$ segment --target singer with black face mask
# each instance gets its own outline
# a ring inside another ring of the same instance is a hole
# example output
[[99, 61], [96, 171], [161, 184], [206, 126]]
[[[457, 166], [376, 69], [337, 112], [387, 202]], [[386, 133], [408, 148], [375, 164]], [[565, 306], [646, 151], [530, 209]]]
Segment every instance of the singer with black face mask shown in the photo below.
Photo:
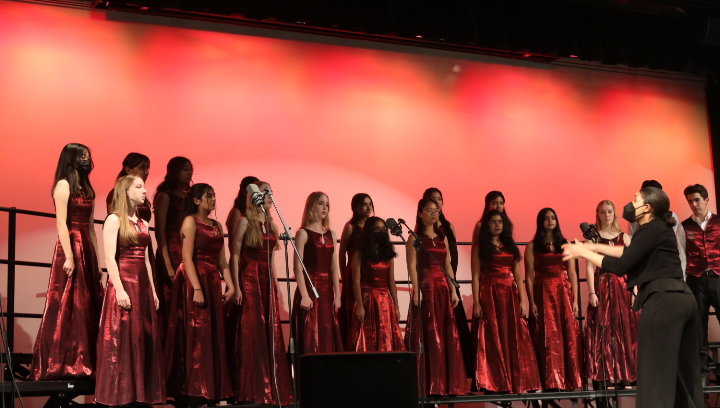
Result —
[[102, 288], [97, 252], [97, 241], [94, 228], [94, 203], [95, 193], [88, 176], [93, 167], [89, 147], [71, 142], [63, 148], [58, 162], [52, 194], [56, 210], [56, 222], [58, 237], [52, 264], [45, 308], [34, 348], [30, 380], [55, 380], [75, 378], [91, 378], [95, 376], [96, 347], [102, 303]]
[[694, 296], [682, 278], [683, 274], [675, 237], [672, 227], [675, 222], [670, 211], [670, 201], [662, 190], [652, 187], [646, 187], [637, 192], [633, 200], [623, 208], [623, 218], [629, 221], [637, 221], [640, 226], [634, 235], [632, 243], [626, 248], [601, 244], [575, 242], [563, 246], [565, 260], [582, 258], [617, 275], [627, 275], [628, 288], [639, 287], [638, 295], [633, 306], [635, 310], [643, 309], [640, 317], [638, 343], [637, 407], [704, 407], [701, 381], [699, 352], [697, 307]]
[[358, 244], [352, 258], [352, 285], [355, 302], [353, 319], [349, 324], [345, 351], [367, 352], [380, 351], [404, 351], [405, 349], [399, 325], [399, 308], [394, 273], [394, 259], [397, 255], [389, 238], [388, 228], [383, 220], [377, 217], [370, 217], [366, 221], [361, 233]]
[[[584, 347], [587, 375], [596, 385], [606, 383], [605, 385], [628, 386], [637, 379], [637, 336], [639, 313], [632, 310], [633, 294], [627, 290], [626, 278], [586, 262], [586, 272], [588, 295], [588, 303], [584, 333]], [[621, 231], [615, 206], [610, 200], [603, 200], [597, 204], [595, 222], [598, 227], [599, 239], [595, 242], [612, 247], [624, 248], [631, 244], [630, 237]], [[611, 347], [615, 343], [615, 350]]]

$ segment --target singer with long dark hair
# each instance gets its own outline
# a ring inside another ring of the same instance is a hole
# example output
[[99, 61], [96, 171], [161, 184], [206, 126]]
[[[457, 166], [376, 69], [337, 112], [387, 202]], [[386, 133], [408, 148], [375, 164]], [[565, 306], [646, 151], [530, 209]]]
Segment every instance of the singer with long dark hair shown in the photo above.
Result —
[[352, 217], [344, 226], [341, 236], [339, 250], [339, 263], [341, 274], [341, 306], [338, 312], [338, 321], [343, 341], [346, 342], [348, 333], [349, 326], [354, 319], [353, 315], [355, 303], [355, 299], [353, 291], [353, 277], [352, 262], [354, 253], [358, 247], [361, 233], [367, 219], [374, 214], [374, 205], [370, 196], [365, 193], [359, 193], [352, 196], [351, 203]]
[[530, 329], [538, 363], [539, 372], [544, 390], [574, 390], [582, 386], [583, 371], [582, 367], [580, 331], [576, 317], [578, 313], [578, 279], [574, 261], [564, 262], [561, 247], [567, 241], [561, 232], [560, 223], [556, 213], [552, 208], [543, 208], [538, 214], [536, 220], [536, 231], [532, 241], [525, 247], [525, 267], [531, 318]]
[[69, 143], [61, 151], [56, 170], [52, 195], [56, 211], [56, 224], [58, 236], [52, 263], [45, 308], [33, 351], [33, 356], [29, 378], [33, 380], [55, 380], [95, 376], [96, 346], [103, 292], [97, 254], [97, 241], [94, 228], [94, 204], [95, 192], [88, 177], [93, 167], [90, 149], [82, 144]]
[[[227, 217], [226, 226], [229, 238], [233, 236], [235, 228], [239, 220], [245, 216], [248, 207], [248, 203], [247, 196], [248, 198], [247, 189], [248, 185], [259, 182], [259, 180], [256, 176], [246, 176], [241, 180], [237, 196], [234, 200], [233, 205]], [[228, 244], [232, 247], [232, 241]]]
[[[237, 341], [237, 325], [239, 321], [241, 308], [238, 301], [241, 294], [238, 285], [237, 276], [234, 276], [236, 287], [235, 295], [236, 299], [224, 305], [226, 322], [226, 344], [228, 347], [228, 363], [231, 377], [235, 378], [235, 351], [233, 348]], [[238, 193], [226, 220], [226, 225], [229, 239], [228, 244], [232, 259], [233, 242], [236, 227], [241, 219], [244, 218], [248, 207], [248, 197], [247, 186], [260, 180], [256, 177], [252, 176], [246, 176], [241, 181]], [[241, 265], [232, 265], [233, 260], [230, 259], [231, 272], [233, 267], [239, 268]], [[240, 262], [241, 258], [237, 257], [237, 261]]]
[[169, 308], [172, 283], [176, 271], [182, 261], [182, 247], [180, 235], [180, 231], [183, 220], [183, 201], [192, 181], [193, 169], [192, 163], [185, 157], [178, 156], [171, 158], [167, 165], [167, 172], [163, 180], [157, 188], [154, 198], [153, 205], [155, 216], [155, 236], [157, 245], [155, 257], [155, 282], [156, 290], [163, 295], [159, 297], [162, 330], [165, 331], [170, 312]]
[[[122, 167], [115, 180], [117, 180], [125, 176], [130, 175], [139, 176], [145, 184], [149, 176], [150, 160], [146, 155], [139, 153], [132, 152], [127, 154], [122, 163]], [[138, 216], [149, 223], [152, 216], [152, 211], [150, 201], [146, 198], [144, 202], [137, 207]], [[115, 211], [111, 206], [113, 198], [114, 188], [109, 191], [109, 192], [106, 198], [107, 210], [109, 215]]]
[[509, 230], [505, 229], [505, 218], [498, 210], [489, 210], [482, 216], [478, 247], [478, 255], [480, 263], [479, 273], [473, 275], [473, 298], [474, 302], [472, 334], [476, 352], [476, 361], [475, 384], [478, 390], [520, 393], [541, 388], [537, 363], [526, 319], [529, 315], [529, 305], [520, 265], [521, 256]]
[[[487, 212], [491, 210], [497, 211], [503, 214], [505, 227], [505, 230], [512, 235], [513, 225], [509, 218], [505, 209], [505, 197], [502, 192], [494, 190], [487, 193], [484, 200], [484, 206], [481, 217]], [[471, 274], [475, 275], [480, 273], [479, 243], [480, 237], [481, 220], [478, 220], [474, 227], [472, 234], [471, 259]]]
[[97, 351], [98, 356], [95, 401], [100, 404], [115, 406], [134, 404], [163, 404], [167, 402], [160, 328], [157, 313], [159, 302], [154, 288], [149, 249], [150, 235], [147, 222], [138, 215], [138, 207], [144, 203], [146, 192], [141, 176], [127, 175], [117, 181], [110, 207], [116, 210], [106, 218], [103, 229], [105, 259], [109, 276], [102, 311]]
[[343, 345], [337, 321], [336, 314], [340, 307], [340, 273], [335, 249], [336, 235], [330, 228], [329, 212], [330, 208], [329, 198], [325, 193], [317, 191], [310, 194], [306, 201], [302, 221], [302, 228], [296, 233], [295, 240], [298, 251], [318, 292], [319, 298], [315, 297], [306, 278], [299, 260], [295, 258], [294, 269], [297, 283], [292, 312], [296, 334], [298, 355], [343, 351]]
[[[183, 211], [185, 215], [181, 228], [182, 242], [182, 262], [174, 277], [165, 350], [165, 360], [168, 395], [185, 404], [192, 405], [202, 405], [230, 397], [232, 390], [227, 363], [223, 305], [234, 296], [235, 287], [225, 255], [223, 231], [221, 224], [208, 216], [215, 209], [216, 199], [214, 189], [207, 184], [199, 183], [193, 186], [184, 200]], [[222, 294], [221, 273], [226, 284], [226, 292]]]
[[424, 375], [425, 383], [423, 387], [426, 395], [461, 395], [469, 392], [469, 380], [466, 374], [458, 332], [452, 309], [460, 302], [455, 290], [451, 288], [452, 284], [441, 269], [440, 265], [454, 278], [454, 274], [448, 254], [448, 241], [437, 225], [440, 212], [439, 207], [433, 199], [421, 199], [418, 203], [416, 219], [415, 232], [429, 251], [440, 264], [439, 266], [424, 249], [415, 247], [415, 237], [411, 235], [406, 244], [406, 254], [407, 266], [412, 284], [411, 300], [406, 330], [405, 345], [407, 350], [418, 352], [418, 337], [422, 336], [424, 359], [424, 374], [420, 373], [420, 379]]
[[354, 253], [352, 261], [353, 275], [353, 289], [356, 301], [354, 311], [355, 317], [350, 323], [346, 351], [368, 352], [373, 351], [404, 351], [405, 349], [399, 325], [399, 308], [394, 273], [394, 259], [397, 255], [390, 240], [387, 226], [381, 218], [369, 217], [362, 231], [357, 249]]
[[[454, 309], [454, 313], [463, 355], [466, 372], [468, 378], [473, 378], [474, 374], [474, 355], [472, 345], [472, 339], [468, 319], [459, 288], [455, 288], [457, 295], [460, 300]], [[438, 221], [440, 231], [444, 234], [448, 241], [448, 255], [450, 258], [452, 270], [457, 274], [458, 262], [459, 258], [456, 234], [454, 225], [448, 221], [443, 211], [444, 201], [441, 191], [438, 188], [432, 187], [425, 190], [422, 198], [435, 200], [440, 211]]]
[[[594, 381], [607, 385], [628, 386], [637, 379], [637, 345], [638, 313], [632, 310], [633, 294], [627, 290], [627, 278], [597, 267], [588, 261], [586, 268], [587, 285], [589, 294], [584, 337], [585, 342], [584, 347], [586, 355], [586, 375]], [[602, 200], [596, 207], [596, 224], [598, 228], [600, 244], [621, 248], [630, 245], [630, 237], [621, 231], [615, 207], [610, 200]], [[615, 351], [613, 352], [613, 343], [615, 343]]]
[[[271, 253], [279, 247], [277, 240], [278, 232], [271, 215], [267, 224], [263, 209], [269, 212], [272, 206], [271, 198], [267, 194], [261, 208], [253, 205], [251, 196], [247, 196], [245, 216], [239, 219], [230, 242], [231, 252], [230, 267], [235, 285], [235, 298], [240, 307], [240, 312], [237, 320], [227, 322], [228, 329], [236, 332], [234, 344], [228, 344], [229, 356], [233, 361], [234, 371], [232, 379], [236, 402], [248, 402], [273, 405], [287, 405], [293, 402], [293, 394], [290, 369], [285, 351], [285, 344], [281, 324], [275, 266]], [[258, 181], [254, 183], [261, 190], [271, 187], [268, 183]]]
[[565, 261], [581, 257], [605, 270], [621, 276], [627, 276], [627, 288], [640, 288], [633, 309], [642, 311], [639, 324], [637, 394], [636, 407], [704, 407], [704, 400], [702, 392], [699, 349], [699, 327], [697, 307], [693, 294], [682, 278], [683, 273], [675, 236], [672, 226], [676, 223], [670, 211], [670, 201], [662, 190], [652, 187], [646, 187], [637, 192], [633, 200], [623, 208], [623, 218], [630, 222], [637, 221], [640, 226], [635, 233], [631, 243], [628, 247], [578, 242], [564, 245]]

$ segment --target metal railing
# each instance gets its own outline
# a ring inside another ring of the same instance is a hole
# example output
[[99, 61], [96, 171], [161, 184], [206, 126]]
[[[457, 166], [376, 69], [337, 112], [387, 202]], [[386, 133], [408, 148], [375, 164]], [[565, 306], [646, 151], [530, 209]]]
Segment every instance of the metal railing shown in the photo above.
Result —
[[[0, 207], [0, 212], [7, 212], [9, 217], [7, 237], [8, 254], [6, 259], [0, 259], [0, 265], [7, 264], [7, 295], [6, 310], [0, 313], [0, 317], [7, 317], [8, 337], [8, 346], [11, 350], [14, 348], [15, 318], [42, 318], [42, 314], [32, 313], [19, 313], [15, 311], [16, 283], [16, 266], [23, 266], [45, 268], [50, 268], [53, 264], [45, 262], [39, 262], [16, 260], [17, 224], [17, 215], [24, 215], [53, 219], [57, 216], [53, 213], [26, 210], [13, 207]], [[582, 323], [584, 319], [581, 307], [578, 318], [580, 327], [582, 333]], [[470, 285], [472, 280], [456, 280], [460, 285]], [[578, 285], [586, 280], [580, 278], [578, 265], [576, 260], [576, 269], [578, 273]], [[396, 280], [396, 284], [403, 285], [409, 284], [408, 280]], [[457, 246], [470, 246], [471, 242], [458, 242]], [[288, 282], [287, 278], [278, 278], [278, 282]], [[103, 225], [104, 221], [96, 219], [94, 223]], [[395, 245], [404, 245], [402, 241], [391, 242]], [[527, 242], [518, 242], [517, 246], [526, 246]], [[289, 324], [289, 320], [282, 320], [281, 324]], [[581, 306], [580, 290], [578, 296], [578, 302]], [[295, 278], [290, 278], [290, 282], [295, 282]], [[151, 231], [155, 231], [154, 227], [150, 227]], [[102, 268], [103, 273], [108, 271]]]

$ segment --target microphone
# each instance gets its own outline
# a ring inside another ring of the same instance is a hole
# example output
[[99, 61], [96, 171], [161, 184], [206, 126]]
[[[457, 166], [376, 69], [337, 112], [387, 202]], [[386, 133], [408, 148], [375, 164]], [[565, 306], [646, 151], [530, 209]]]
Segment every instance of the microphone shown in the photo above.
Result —
[[589, 224], [586, 222], [584, 222], [580, 224], [580, 228], [582, 232], [585, 239], [595, 242], [594, 241], [599, 238], [599, 234], [597, 232], [597, 227], [593, 224]]
[[401, 225], [398, 224], [395, 219], [391, 218], [387, 218], [386, 225], [388, 229], [392, 235], [401, 237], [402, 235], [402, 229]]
[[258, 207], [263, 206], [265, 199], [265, 193], [261, 193], [257, 185], [251, 182], [246, 189], [247, 193], [251, 195], [251, 200], [253, 204]]

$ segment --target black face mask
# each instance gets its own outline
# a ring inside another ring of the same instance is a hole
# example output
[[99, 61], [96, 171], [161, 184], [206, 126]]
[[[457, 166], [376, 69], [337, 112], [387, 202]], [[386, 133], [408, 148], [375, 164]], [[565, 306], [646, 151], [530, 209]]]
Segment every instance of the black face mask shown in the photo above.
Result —
[[374, 232], [374, 238], [375, 242], [379, 244], [383, 244], [389, 241], [389, 237], [388, 236], [387, 231], [381, 231], [377, 232]]
[[642, 207], [643, 206], [635, 207], [634, 206], [632, 202], [630, 202], [623, 207], [623, 213], [622, 218], [627, 221], [631, 223], [636, 222], [636, 219], [640, 216], [644, 215], [647, 212], [644, 212], [636, 216], [635, 212], [636, 210], [637, 209]]
[[92, 166], [90, 161], [88, 160], [81, 160], [78, 166], [78, 168], [77, 170], [85, 173], [89, 173], [92, 169]]

